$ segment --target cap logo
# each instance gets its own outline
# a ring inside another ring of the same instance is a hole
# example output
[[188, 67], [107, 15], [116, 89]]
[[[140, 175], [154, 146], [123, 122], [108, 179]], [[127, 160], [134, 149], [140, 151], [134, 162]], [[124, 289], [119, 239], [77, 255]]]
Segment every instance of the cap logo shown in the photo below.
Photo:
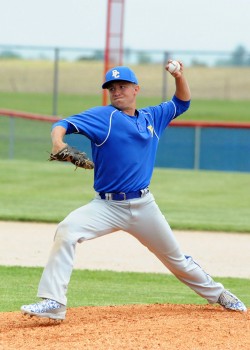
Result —
[[117, 78], [121, 77], [120, 76], [120, 72], [116, 70], [112, 70], [112, 77]]

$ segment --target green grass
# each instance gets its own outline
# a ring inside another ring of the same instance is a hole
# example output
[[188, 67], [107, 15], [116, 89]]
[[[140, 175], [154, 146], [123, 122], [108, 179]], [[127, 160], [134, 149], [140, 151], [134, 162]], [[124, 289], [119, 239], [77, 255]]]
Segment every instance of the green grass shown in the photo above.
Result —
[[[181, 118], [187, 120], [231, 121], [236, 122], [250, 122], [250, 100], [240, 101], [234, 100], [201, 100], [193, 99], [190, 110], [184, 114]], [[51, 94], [31, 93], [8, 93], [0, 92], [0, 108], [12, 109], [22, 111], [52, 115], [52, 98]], [[103, 103], [100, 95], [84, 95], [86, 96], [76, 95], [60, 94], [58, 100], [58, 116], [65, 117], [92, 107]], [[138, 108], [157, 104], [161, 102], [160, 97], [148, 97], [138, 96]]]
[[[73, 270], [72, 277], [68, 292], [68, 307], [89, 306], [122, 305], [129, 304], [149, 304], [160, 303], [183, 304], [206, 304], [207, 302], [171, 275], [147, 273], [119, 272], [103, 271]], [[19, 310], [21, 305], [33, 302], [36, 300], [37, 287], [42, 273], [42, 268], [13, 267], [0, 266], [1, 281], [0, 290], [0, 311], [14, 311]], [[223, 283], [225, 287], [231, 290], [244, 301], [248, 308], [250, 305], [250, 297], [249, 292], [250, 280], [246, 279], [226, 278], [215, 278], [216, 281]]]
[[[157, 168], [154, 172], [151, 189], [160, 207], [170, 224], [175, 229], [206, 230], [240, 232], [250, 232], [249, 198], [250, 180], [249, 174], [245, 173], [216, 172], [208, 171], [180, 170]], [[72, 210], [87, 203], [94, 196], [93, 183], [93, 172], [80, 169], [74, 171], [74, 165], [54, 162], [36, 162], [20, 160], [6, 161], [0, 160], [0, 196], [4, 205], [0, 207], [0, 220], [15, 220], [49, 222], [57, 222], [61, 220]]]
[[[53, 111], [53, 102], [51, 94], [35, 93], [20, 93], [0, 92], [0, 108], [12, 109], [15, 110], [41, 114], [52, 115]], [[76, 95], [60, 94], [58, 98], [58, 116], [63, 117], [85, 110], [92, 107], [96, 105], [101, 105], [102, 101], [101, 96], [89, 95], [84, 96]]]
[[179, 170], [157, 169], [154, 173], [153, 181], [151, 187], [154, 194], [160, 207], [163, 211], [170, 224], [173, 228], [184, 229], [245, 232], [250, 232], [249, 200], [250, 190], [250, 176], [246, 173], [239, 173], [207, 171]]
[[223, 100], [192, 100], [190, 109], [180, 118], [191, 120], [215, 121], [234, 122], [250, 122], [250, 100], [241, 101]]

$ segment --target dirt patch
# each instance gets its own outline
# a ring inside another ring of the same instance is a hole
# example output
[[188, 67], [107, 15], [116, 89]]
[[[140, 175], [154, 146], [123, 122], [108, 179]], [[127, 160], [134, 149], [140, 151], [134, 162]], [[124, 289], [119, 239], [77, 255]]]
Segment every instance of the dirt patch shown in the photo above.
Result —
[[25, 316], [18, 312], [0, 313], [1, 334], [0, 349], [6, 350], [27, 349], [42, 349], [57, 350], [61, 349], [116, 350], [158, 349], [171, 350], [222, 350], [227, 349], [238, 350], [250, 350], [250, 314], [226, 311], [219, 306], [206, 305], [201, 306], [193, 305], [181, 305], [157, 304], [155, 305], [139, 305], [112, 307], [90, 307], [68, 308], [66, 320], [58, 324], [51, 320]]
[[[250, 271], [249, 267], [250, 255], [250, 234], [211, 232], [174, 231], [181, 248], [184, 253], [193, 257], [202, 268], [212, 276], [225, 277], [235, 277], [250, 278]], [[81, 244], [77, 245], [77, 251], [75, 264], [74, 268], [81, 269], [100, 270], [127, 271], [140, 272], [169, 273], [165, 266], [150, 252], [132, 236], [122, 231], [119, 231], [103, 237], [85, 242]], [[0, 241], [5, 243], [0, 246], [0, 265], [35, 266], [45, 266], [53, 241], [54, 234], [57, 224], [32, 223], [18, 222], [8, 222], [0, 221]]]

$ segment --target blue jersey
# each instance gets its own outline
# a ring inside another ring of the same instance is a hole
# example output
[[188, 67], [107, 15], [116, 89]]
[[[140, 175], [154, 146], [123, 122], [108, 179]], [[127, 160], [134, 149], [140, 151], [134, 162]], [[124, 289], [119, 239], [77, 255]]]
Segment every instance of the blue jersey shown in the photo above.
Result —
[[111, 105], [95, 107], [57, 122], [53, 126], [63, 126], [66, 130], [66, 134], [75, 133], [83, 134], [91, 140], [92, 154], [92, 158], [95, 164], [94, 175], [94, 189], [98, 192], [124, 192], [126, 193], [139, 190], [149, 186], [153, 171], [159, 139], [164, 130], [174, 118], [186, 111], [189, 107], [190, 101], [182, 101], [174, 96], [172, 100], [160, 104], [160, 105], [143, 108], [137, 111], [137, 116], [130, 116], [117, 109]]

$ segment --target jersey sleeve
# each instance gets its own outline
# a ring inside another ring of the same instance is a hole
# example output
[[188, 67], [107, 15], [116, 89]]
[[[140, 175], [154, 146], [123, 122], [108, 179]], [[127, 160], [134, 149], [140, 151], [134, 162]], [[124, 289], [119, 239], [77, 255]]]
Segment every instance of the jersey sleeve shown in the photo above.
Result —
[[109, 114], [108, 107], [104, 107], [96, 107], [77, 114], [73, 115], [55, 123], [52, 127], [53, 128], [60, 125], [66, 129], [66, 134], [76, 133], [84, 135], [89, 138], [92, 142], [99, 143], [106, 135], [108, 130], [109, 124], [109, 117], [108, 119]]
[[181, 100], [174, 95], [172, 99], [172, 101], [175, 105], [176, 109], [176, 112], [173, 118], [175, 118], [187, 111], [189, 109], [191, 101], [185, 101]]
[[156, 106], [152, 106], [142, 110], [144, 113], [148, 114], [154, 126], [154, 129], [159, 136], [161, 135], [164, 130], [170, 123], [173, 119], [177, 117], [183, 113], [188, 109], [190, 105], [190, 101], [183, 101], [179, 99], [175, 96], [170, 100], [165, 102], [164, 102]]
[[67, 120], [63, 119], [65, 120], [61, 120], [57, 122], [52, 125], [52, 129], [53, 129], [57, 126], [61, 126], [66, 129], [66, 134], [77, 133], [77, 131], [74, 125], [70, 124]]

